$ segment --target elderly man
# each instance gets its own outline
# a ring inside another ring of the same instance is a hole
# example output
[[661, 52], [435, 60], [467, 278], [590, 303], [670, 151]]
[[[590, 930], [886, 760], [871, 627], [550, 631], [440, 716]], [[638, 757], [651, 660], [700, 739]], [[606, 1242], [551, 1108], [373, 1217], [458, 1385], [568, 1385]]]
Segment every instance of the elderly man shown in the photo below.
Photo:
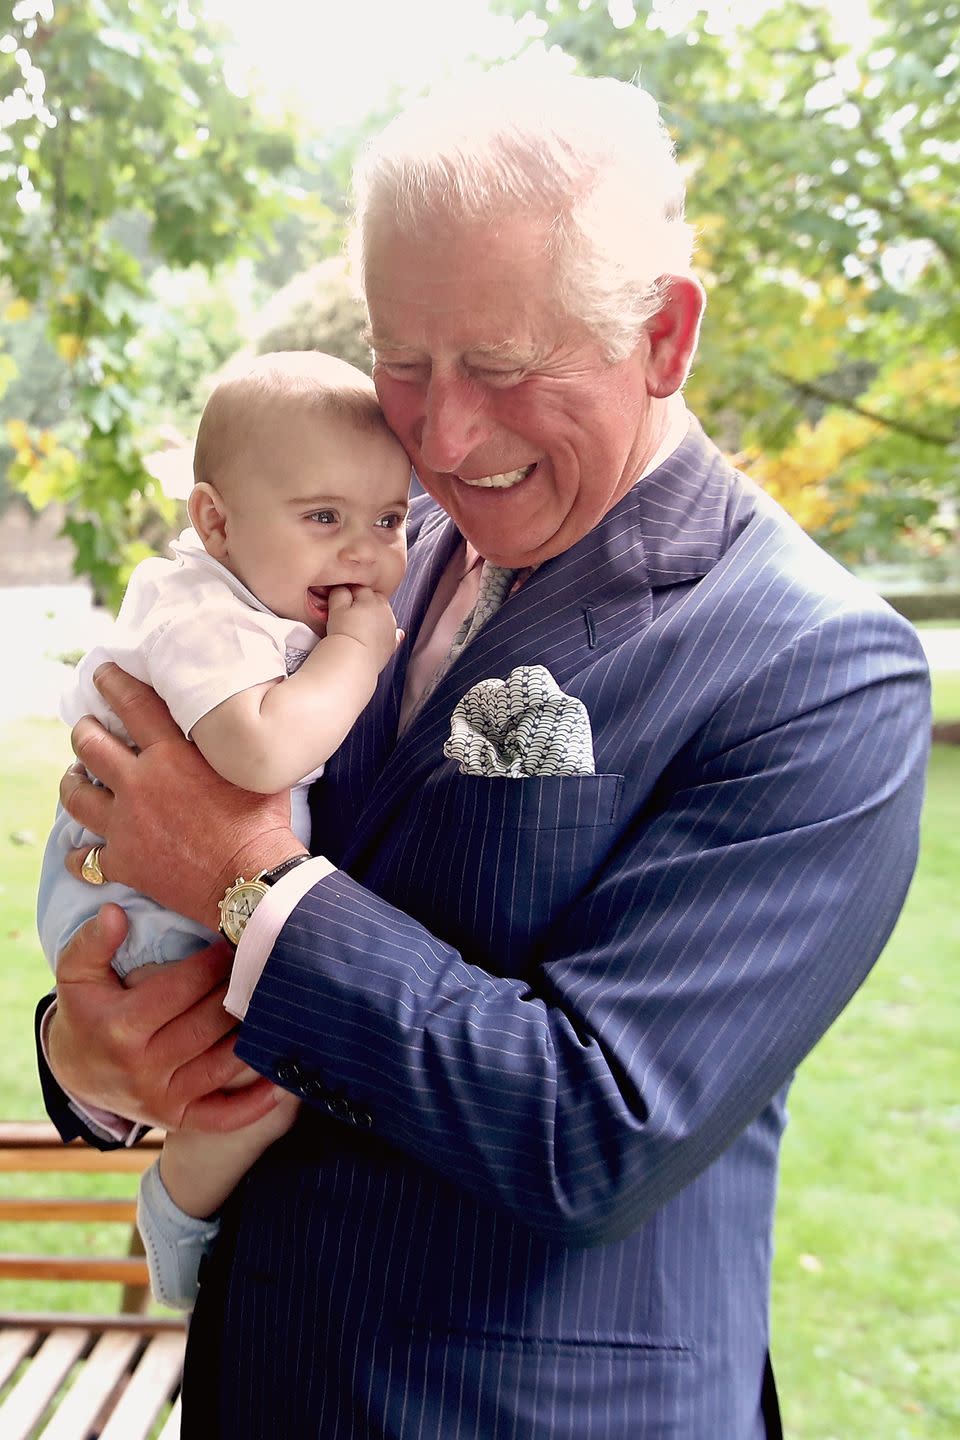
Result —
[[[360, 170], [358, 228], [379, 399], [428, 494], [411, 517], [411, 566], [394, 606], [409, 639], [313, 795], [313, 859], [285, 871], [254, 911], [233, 958], [217, 948], [128, 993], [108, 970], [123, 924], [112, 908], [77, 938], [60, 965], [57, 1005], [44, 1021], [48, 1107], [65, 1134], [103, 1135], [102, 1110], [190, 1129], [230, 1128], [265, 1112], [273, 1082], [306, 1101], [297, 1127], [264, 1155], [225, 1208], [189, 1333], [184, 1433], [238, 1437], [581, 1437], [585, 1440], [751, 1440], [780, 1433], [768, 1348], [768, 1297], [777, 1154], [790, 1075], [863, 980], [893, 926], [914, 866], [928, 724], [925, 667], [913, 631], [816, 548], [777, 507], [723, 461], [679, 398], [697, 340], [703, 291], [691, 274], [680, 175], [651, 99], [630, 85], [502, 71], [465, 93], [423, 101], [385, 130]], [[77, 753], [106, 789], [69, 774], [61, 790], [67, 810], [105, 838], [102, 871], [211, 926], [226, 886], [297, 855], [282, 798], [252, 798], [214, 778], [147, 690], [113, 670], [101, 683], [141, 749], [135, 757], [87, 720], [74, 732]], [[231, 1095], [241, 1058], [265, 1079]]]

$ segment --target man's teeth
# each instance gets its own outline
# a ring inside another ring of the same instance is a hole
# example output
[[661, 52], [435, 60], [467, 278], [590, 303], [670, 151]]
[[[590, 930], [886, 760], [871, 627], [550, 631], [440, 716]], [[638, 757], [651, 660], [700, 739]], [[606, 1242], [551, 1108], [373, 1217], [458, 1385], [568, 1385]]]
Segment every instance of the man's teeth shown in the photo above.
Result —
[[509, 488], [515, 485], [528, 476], [536, 466], [531, 464], [509, 472], [474, 478], [459, 477], [464, 484], [477, 488]]

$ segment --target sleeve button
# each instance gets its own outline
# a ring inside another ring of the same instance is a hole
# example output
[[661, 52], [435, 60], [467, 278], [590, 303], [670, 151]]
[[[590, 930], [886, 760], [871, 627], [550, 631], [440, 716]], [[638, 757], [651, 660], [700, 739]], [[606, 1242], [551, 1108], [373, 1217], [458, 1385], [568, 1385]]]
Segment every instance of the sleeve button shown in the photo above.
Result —
[[303, 1073], [299, 1064], [294, 1060], [283, 1060], [276, 1066], [275, 1075], [278, 1082], [283, 1086], [290, 1088], [298, 1088], [303, 1078]]

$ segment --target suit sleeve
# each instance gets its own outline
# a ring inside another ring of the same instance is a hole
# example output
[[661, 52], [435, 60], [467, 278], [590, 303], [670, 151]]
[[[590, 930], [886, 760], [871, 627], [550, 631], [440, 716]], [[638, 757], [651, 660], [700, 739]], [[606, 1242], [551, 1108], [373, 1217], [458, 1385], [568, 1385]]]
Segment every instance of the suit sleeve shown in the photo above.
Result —
[[666, 765], [646, 802], [625, 818], [613, 858], [543, 938], [542, 961], [522, 980], [470, 963], [413, 919], [338, 871], [308, 892], [281, 932], [241, 1027], [237, 1053], [250, 1064], [351, 1124], [364, 1125], [443, 1175], [473, 1189], [541, 1231], [574, 1244], [604, 1243], [625, 1236], [695, 1177], [761, 1112], [861, 984], [894, 926], [915, 864], [929, 730], [928, 679], [916, 636], [892, 616], [867, 628], [842, 615], [816, 626], [738, 687]]
[[54, 1077], [46, 1057], [42, 1040], [42, 1029], [44, 1017], [56, 999], [56, 992], [51, 992], [41, 998], [36, 1008], [34, 1024], [38, 1072], [45, 1110], [64, 1143], [79, 1138], [97, 1149], [106, 1151], [125, 1147], [142, 1139], [149, 1127], [139, 1126], [118, 1116], [114, 1117], [118, 1125], [127, 1127], [129, 1133], [123, 1138], [111, 1136], [92, 1122], [92, 1118], [73, 1102]]

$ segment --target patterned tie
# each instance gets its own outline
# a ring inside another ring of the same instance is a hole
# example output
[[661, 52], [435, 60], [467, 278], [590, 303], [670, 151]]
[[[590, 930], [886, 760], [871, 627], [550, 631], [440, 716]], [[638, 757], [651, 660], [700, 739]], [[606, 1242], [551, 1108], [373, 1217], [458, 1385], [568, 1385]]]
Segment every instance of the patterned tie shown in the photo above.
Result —
[[492, 564], [483, 560], [476, 602], [461, 623], [451, 642], [450, 649], [426, 687], [416, 707], [418, 711], [447, 672], [491, 617], [505, 602], [520, 571]]

